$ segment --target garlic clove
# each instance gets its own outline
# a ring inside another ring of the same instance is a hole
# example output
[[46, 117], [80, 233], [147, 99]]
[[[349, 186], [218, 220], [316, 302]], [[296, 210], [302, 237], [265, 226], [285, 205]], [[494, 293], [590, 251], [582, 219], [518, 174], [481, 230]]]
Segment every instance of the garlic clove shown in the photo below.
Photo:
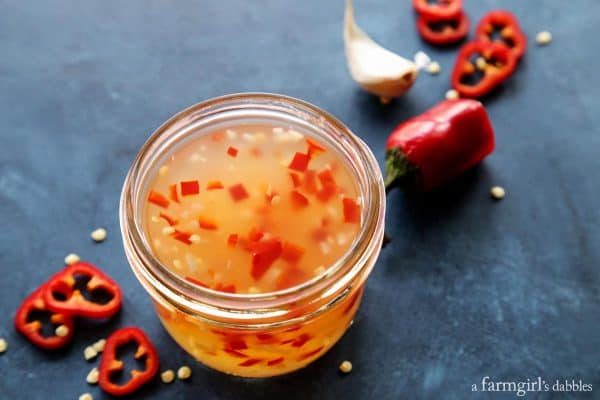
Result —
[[401, 96], [411, 88], [418, 75], [418, 68], [413, 62], [394, 53], [384, 48], [371, 39], [356, 23], [354, 17], [354, 12], [351, 0], [346, 0], [346, 5], [344, 27], [344, 38], [347, 63], [352, 78], [366, 91], [380, 97], [381, 103], [387, 103], [393, 98]]

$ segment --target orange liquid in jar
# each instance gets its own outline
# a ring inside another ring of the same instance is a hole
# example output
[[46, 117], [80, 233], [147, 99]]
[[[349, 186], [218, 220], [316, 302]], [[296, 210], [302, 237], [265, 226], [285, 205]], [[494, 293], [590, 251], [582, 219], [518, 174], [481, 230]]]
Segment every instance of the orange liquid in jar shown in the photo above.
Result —
[[[294, 130], [266, 125], [245, 125], [235, 129], [218, 130], [191, 139], [169, 156], [151, 181], [144, 213], [144, 231], [156, 257], [167, 267], [190, 282], [217, 291], [252, 294], [278, 291], [300, 284], [323, 273], [349, 250], [360, 229], [361, 203], [355, 181], [337, 154], [325, 144]], [[291, 371], [309, 363], [330, 348], [345, 331], [356, 311], [362, 290], [358, 287], [333, 310], [302, 325], [269, 332], [228, 330], [191, 318], [157, 303], [158, 312], [164, 325], [178, 343], [198, 359], [212, 367], [229, 373], [247, 376], [271, 376]]]

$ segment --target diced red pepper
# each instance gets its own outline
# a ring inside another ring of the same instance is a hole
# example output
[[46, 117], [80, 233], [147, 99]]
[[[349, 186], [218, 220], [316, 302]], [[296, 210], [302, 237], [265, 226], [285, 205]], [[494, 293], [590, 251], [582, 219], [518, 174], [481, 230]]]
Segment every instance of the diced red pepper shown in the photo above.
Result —
[[307, 192], [311, 194], [316, 193], [318, 190], [317, 179], [317, 172], [311, 169], [309, 169], [305, 171], [303, 182], [303, 189]]
[[173, 184], [169, 185], [169, 198], [173, 201], [177, 203], [180, 203], [179, 198], [177, 190], [177, 186], [176, 184]]
[[353, 199], [349, 198], [343, 198], [343, 208], [344, 218], [345, 222], [350, 223], [359, 223], [361, 219], [361, 208], [359, 204]]
[[[108, 318], [112, 316], [120, 310], [122, 302], [122, 292], [120, 288], [111, 278], [96, 267], [91, 264], [83, 262], [78, 262], [68, 266], [50, 278], [47, 284], [46, 289], [43, 293], [45, 303], [47, 304], [48, 308], [54, 311], [66, 314], [91, 318]], [[110, 298], [107, 302], [97, 302], [87, 299], [76, 286], [78, 276], [88, 279], [85, 287], [88, 292], [100, 291], [107, 294]]]
[[238, 351], [226, 348], [222, 350], [224, 351], [224, 352], [232, 356], [240, 358], [245, 358], [249, 357], [245, 354]]
[[300, 186], [302, 182], [300, 177], [297, 173], [291, 172], [290, 171], [290, 175], [294, 188], [296, 188]]
[[302, 333], [301, 335], [292, 342], [292, 346], [295, 347], [301, 347], [312, 338], [311, 337], [310, 335], [306, 333]]
[[160, 212], [159, 215], [160, 218], [162, 218], [171, 226], [177, 225], [179, 221], [176, 219], [164, 213]]
[[301, 269], [296, 267], [292, 267], [285, 270], [277, 280], [276, 285], [276, 290], [283, 290], [300, 284], [308, 280], [309, 275]]
[[238, 235], [236, 234], [230, 234], [227, 242], [230, 247], [235, 247], [238, 241]]
[[267, 361], [267, 365], [270, 366], [272, 366], [280, 364], [284, 361], [284, 357], [280, 357]]
[[195, 195], [199, 193], [200, 187], [199, 183], [196, 179], [192, 181], [183, 181], [180, 183], [182, 196]]
[[256, 243], [252, 252], [252, 262], [251, 275], [254, 280], [259, 280], [282, 253], [282, 246], [281, 241], [274, 239], [268, 239]]
[[289, 165], [289, 168], [300, 172], [304, 172], [307, 169], [310, 159], [309, 155], [303, 153], [297, 152], [296, 152], [293, 159]]
[[230, 146], [227, 150], [227, 154], [231, 156], [232, 157], [236, 157], [238, 153], [238, 150], [234, 147]]
[[321, 190], [317, 194], [318, 199], [325, 202], [329, 200], [334, 197], [337, 192], [338, 188], [335, 179], [331, 170], [329, 169], [325, 169], [318, 174], [318, 177], [321, 184]]
[[247, 367], [255, 365], [265, 360], [261, 359], [249, 359], [247, 360], [242, 362], [238, 364], [238, 366]]
[[236, 288], [235, 284], [229, 284], [225, 285], [220, 283], [218, 283], [215, 288], [216, 291], [224, 292], [229, 293], [236, 293]]
[[302, 361], [307, 359], [311, 357], [316, 355], [324, 349], [324, 346], [321, 346], [321, 347], [303, 354], [298, 358], [298, 361]]
[[243, 200], [249, 197], [249, 195], [245, 188], [243, 184], [240, 183], [229, 187], [229, 191], [232, 198], [235, 202], [238, 202]]
[[290, 194], [290, 196], [292, 203], [295, 208], [303, 208], [307, 206], [308, 206], [309, 202], [308, 198], [296, 190], [292, 190]]
[[206, 288], [209, 288], [209, 286], [199, 280], [192, 277], [185, 277], [184, 279], [189, 282], [196, 285]]
[[[110, 335], [107, 340], [103, 351], [99, 369], [99, 386], [108, 393], [117, 396], [127, 395], [132, 393], [148, 382], [155, 376], [159, 369], [159, 360], [157, 351], [153, 344], [141, 329], [134, 327], [128, 327], [117, 330]], [[144, 360], [145, 368], [141, 371], [137, 369], [132, 370], [130, 379], [125, 384], [118, 384], [113, 381], [115, 375], [125, 367], [123, 363], [117, 356], [119, 348], [131, 342], [137, 343], [137, 350], [133, 358], [140, 360]]]
[[329, 231], [323, 227], [320, 227], [313, 230], [312, 229], [311, 236], [315, 242], [321, 242], [327, 240], [328, 234], [329, 236]]
[[305, 250], [301, 247], [289, 242], [284, 242], [282, 247], [282, 251], [281, 258], [292, 264], [296, 264], [300, 259], [304, 253]]
[[148, 201], [160, 207], [164, 208], [168, 208], [168, 207], [170, 203], [168, 199], [163, 195], [159, 193], [152, 190], [151, 190], [148, 197]]
[[217, 180], [218, 181], [209, 181], [207, 184], [207, 190], [214, 190], [223, 189], [224, 187], [223, 183], [222, 182]]
[[200, 228], [207, 230], [216, 230], [218, 227], [214, 220], [208, 217], [202, 216], [200, 216], [198, 220], [198, 221]]
[[[24, 300], [19, 307], [15, 315], [14, 321], [14, 325], [17, 331], [21, 333], [25, 338], [38, 347], [47, 350], [54, 350], [62, 347], [69, 343], [74, 333], [74, 320], [70, 315], [50, 311], [44, 299], [44, 293], [47, 289], [45, 284], [37, 289]], [[46, 336], [42, 335], [43, 323], [38, 319], [32, 319], [32, 314], [43, 312], [50, 314], [50, 322], [54, 325], [64, 325], [68, 330], [67, 335], [61, 337], [56, 335]]]
[[263, 232], [258, 229], [254, 227], [253, 227], [248, 234], [248, 240], [255, 242], [256, 242], [263, 238], [264, 234]]
[[326, 151], [326, 149], [314, 141], [308, 138], [306, 140], [308, 148], [307, 149], [307, 153], [310, 158], [311, 158], [317, 155]]
[[193, 243], [190, 239], [191, 235], [192, 234], [188, 232], [178, 231], [176, 230], [172, 235], [173, 238], [187, 245], [191, 245]]
[[258, 340], [262, 342], [272, 342], [277, 340], [277, 337], [274, 335], [266, 333], [258, 333], [255, 335]]

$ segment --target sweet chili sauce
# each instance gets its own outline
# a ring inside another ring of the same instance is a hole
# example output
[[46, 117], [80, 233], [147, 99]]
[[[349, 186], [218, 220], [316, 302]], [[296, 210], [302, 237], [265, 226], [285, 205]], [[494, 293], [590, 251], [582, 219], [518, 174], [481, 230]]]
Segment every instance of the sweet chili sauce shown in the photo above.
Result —
[[242, 125], [235, 129], [220, 129], [191, 139], [171, 153], [157, 169], [150, 183], [143, 215], [145, 234], [154, 254], [164, 265], [191, 283], [217, 291], [244, 294], [266, 293], [290, 288], [323, 273], [348, 251], [358, 233], [361, 222], [361, 204], [356, 183], [336, 152], [325, 144], [295, 130], [269, 125]]

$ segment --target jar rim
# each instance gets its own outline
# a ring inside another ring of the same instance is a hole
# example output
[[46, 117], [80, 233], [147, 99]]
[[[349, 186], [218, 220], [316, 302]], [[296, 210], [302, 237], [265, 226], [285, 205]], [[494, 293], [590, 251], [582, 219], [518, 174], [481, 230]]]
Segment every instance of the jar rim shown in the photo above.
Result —
[[[251, 319], [249, 311], [261, 310], [261, 319], [276, 317], [281, 306], [305, 300], [313, 296], [330, 296], [331, 300], [358, 276], [372, 254], [379, 251], [383, 237], [383, 228], [385, 208], [385, 193], [383, 181], [377, 161], [367, 145], [338, 119], [320, 108], [305, 101], [282, 95], [267, 93], [251, 92], [221, 96], [195, 104], [172, 116], [154, 131], [138, 152], [126, 177], [120, 201], [120, 221], [126, 255], [134, 272], [145, 288], [154, 292], [180, 308], [191, 312], [210, 315], [219, 319]], [[147, 167], [156, 157], [159, 149], [173, 143], [165, 140], [193, 122], [233, 110], [243, 111], [249, 113], [263, 109], [279, 112], [282, 118], [294, 116], [301, 119], [307, 119], [313, 133], [318, 134], [338, 135], [340, 148], [358, 158], [344, 161], [354, 161], [351, 172], [359, 180], [359, 188], [363, 204], [360, 230], [352, 246], [323, 273], [298, 285], [274, 292], [250, 294], [226, 293], [204, 288], [189, 282], [163, 265], [153, 253], [145, 237], [137, 204], [144, 186], [148, 181]]]

